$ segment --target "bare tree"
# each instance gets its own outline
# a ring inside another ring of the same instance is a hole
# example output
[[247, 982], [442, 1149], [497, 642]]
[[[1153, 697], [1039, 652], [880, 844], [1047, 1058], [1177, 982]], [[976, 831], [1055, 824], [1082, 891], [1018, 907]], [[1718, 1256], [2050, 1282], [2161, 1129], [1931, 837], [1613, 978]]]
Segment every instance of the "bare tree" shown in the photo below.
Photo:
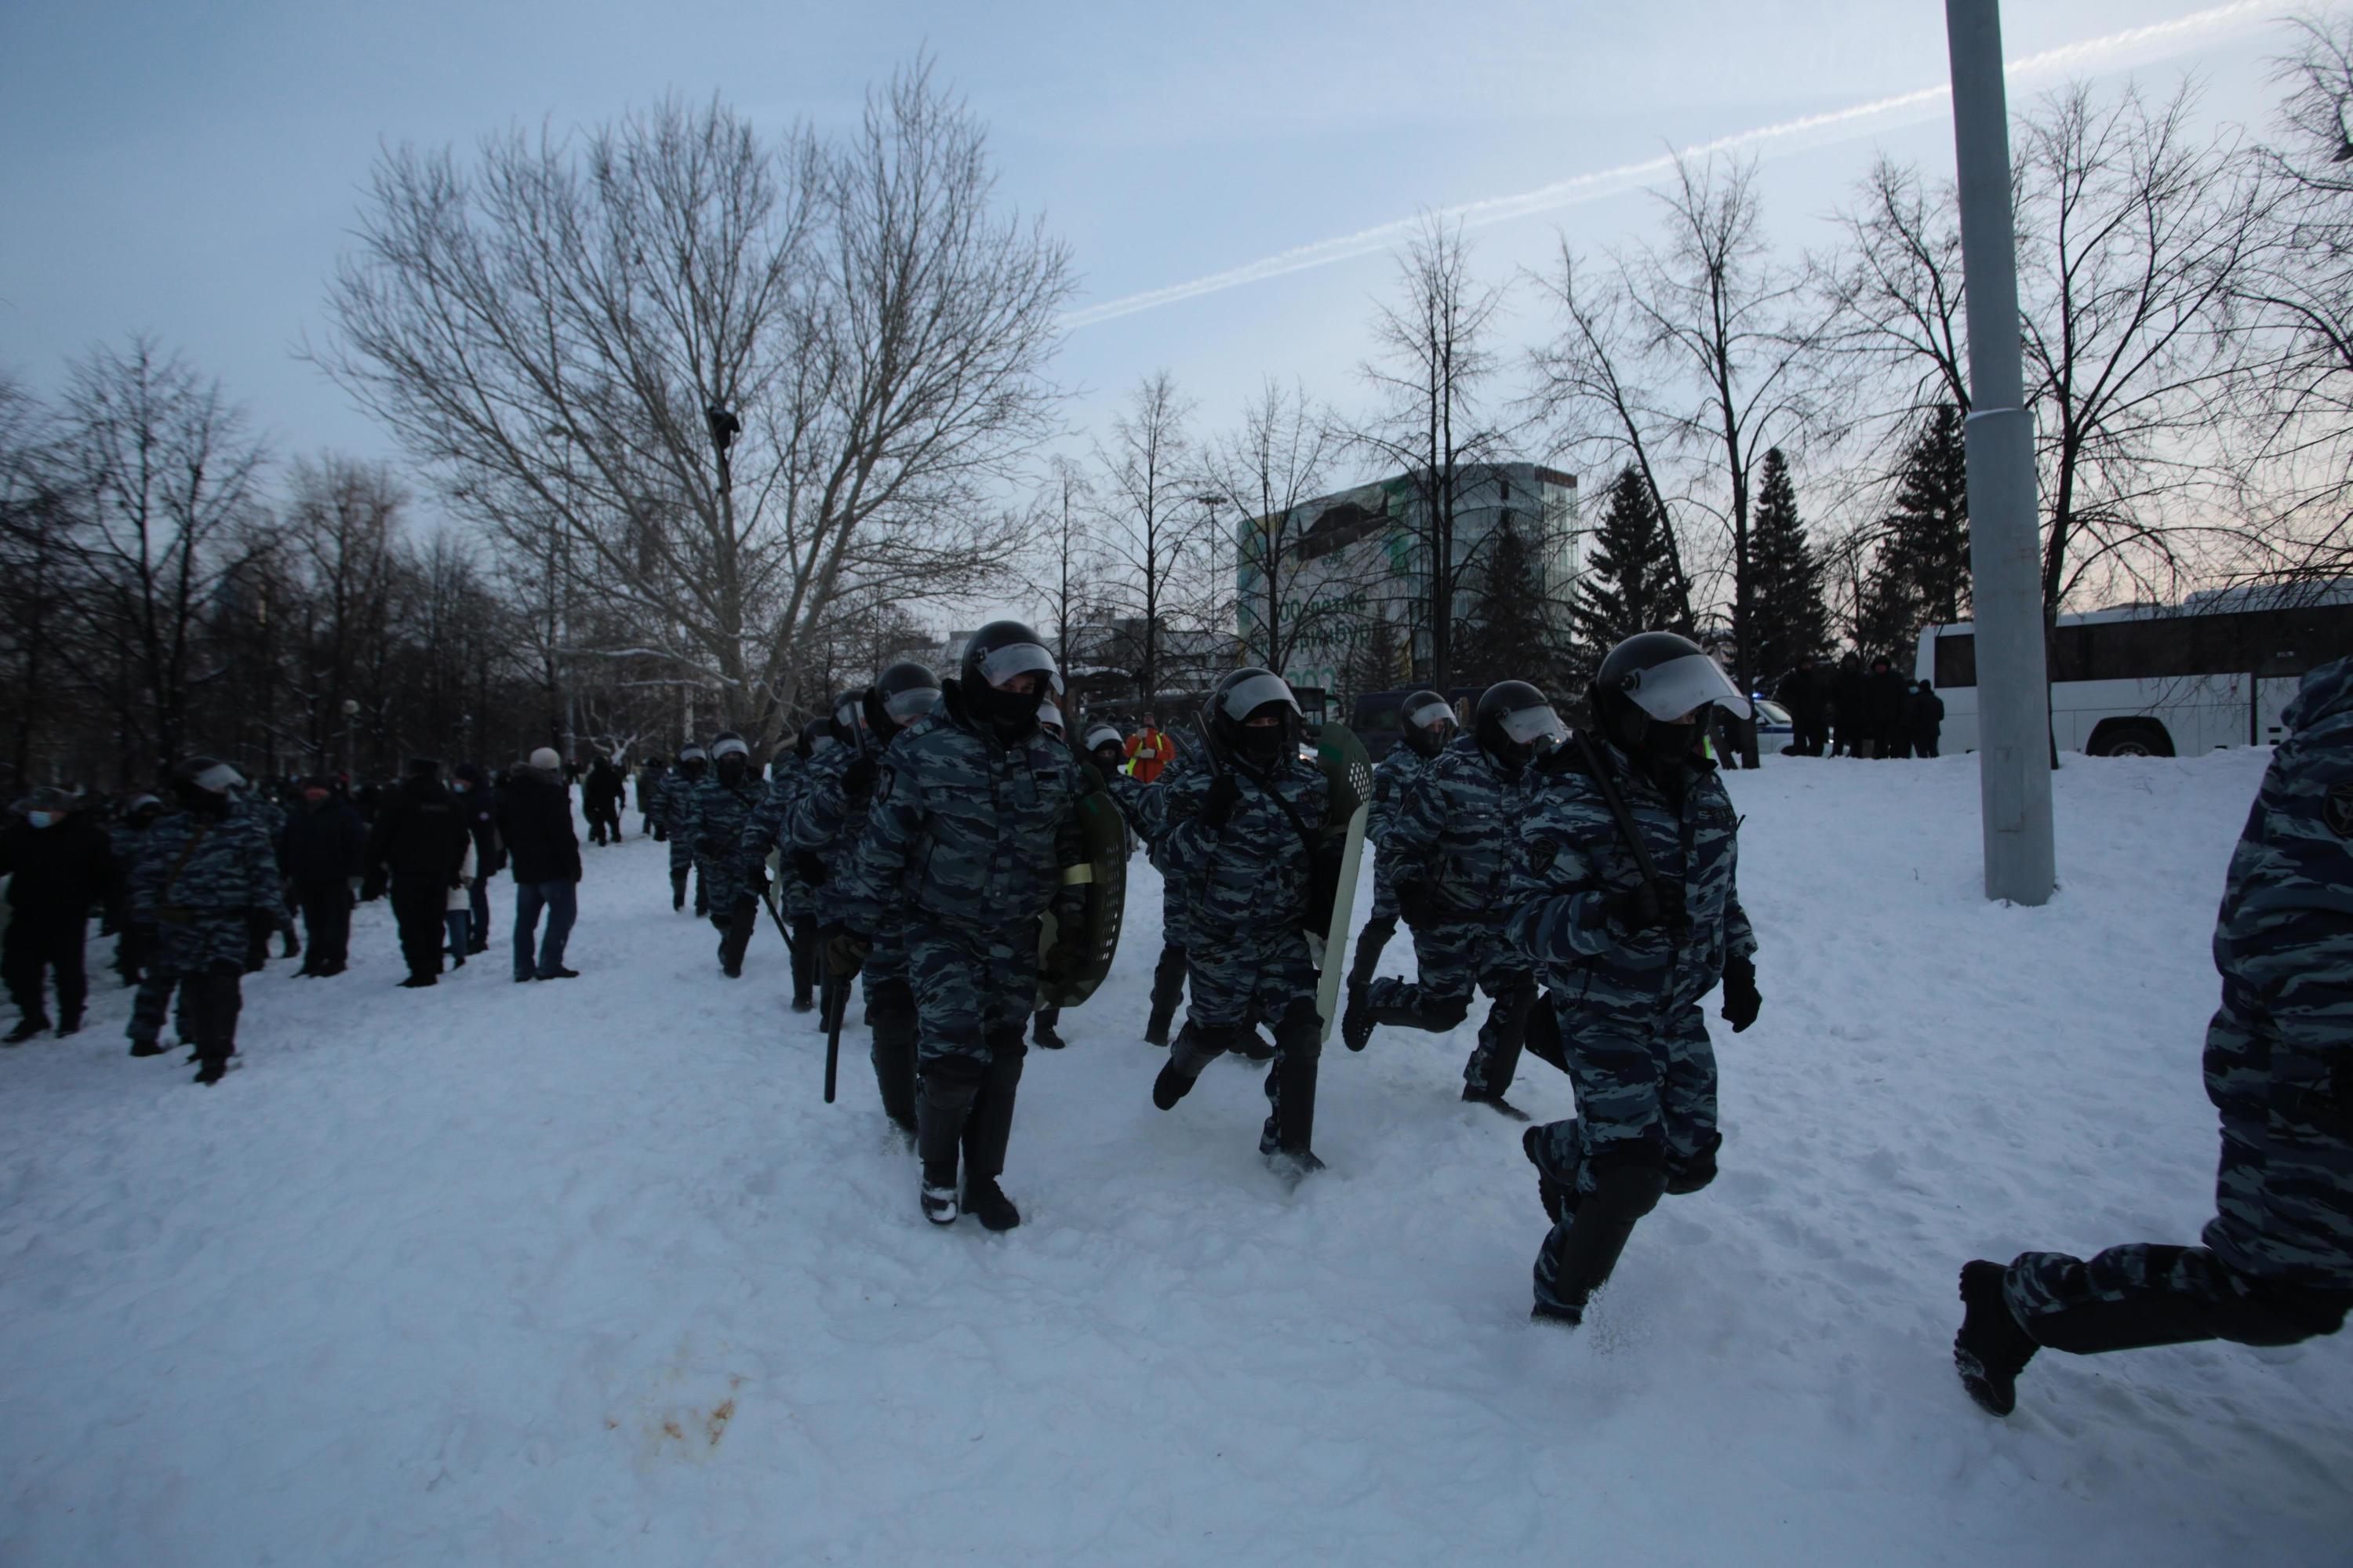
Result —
[[83, 625], [78, 657], [90, 685], [105, 694], [129, 746], [160, 774], [187, 747], [195, 687], [216, 673], [203, 662], [205, 619], [216, 592], [248, 555], [239, 535], [261, 505], [257, 487], [265, 449], [245, 432], [245, 415], [183, 361], [139, 335], [121, 353], [101, 345], [72, 368], [66, 390], [59, 450], [79, 499], [78, 524], [68, 536], [81, 582], [66, 605]]
[[1345, 662], [1345, 650], [1363, 635], [1367, 609], [1361, 551], [1349, 548], [1357, 540], [1335, 535], [1320, 510], [1307, 505], [1329, 488], [1332, 462], [1343, 440], [1332, 423], [1297, 384], [1288, 388], [1271, 377], [1242, 412], [1239, 426], [1213, 444], [1205, 460], [1205, 491], [1237, 511], [1233, 591], [1243, 660], [1287, 674], [1303, 647], [1318, 648], [1332, 666]]
[[1140, 378], [1111, 428], [1108, 441], [1096, 445], [1093, 461], [1098, 478], [1092, 487], [1104, 554], [1115, 571], [1108, 597], [1136, 622], [1135, 647], [1123, 654], [1135, 673], [1138, 697], [1149, 703], [1160, 690], [1166, 622], [1179, 599], [1178, 585], [1188, 552], [1197, 546], [1204, 521], [1198, 500], [1198, 454], [1189, 428], [1193, 406], [1165, 368]]
[[1492, 341], [1505, 291], [1477, 281], [1461, 225], [1428, 214], [1397, 263], [1398, 300], [1377, 305], [1372, 323], [1377, 355], [1360, 366], [1378, 402], [1369, 420], [1350, 433], [1351, 445], [1401, 471], [1416, 495], [1404, 527], [1412, 536], [1423, 577], [1419, 619], [1430, 650], [1429, 680], [1442, 688], [1449, 683], [1459, 599], [1476, 569], [1477, 542], [1458, 537], [1457, 522], [1463, 492], [1484, 467], [1503, 458], [1508, 435], [1489, 406], [1491, 385], [1501, 364]]
[[666, 104], [587, 132], [578, 146], [512, 133], [487, 140], [470, 174], [449, 154], [398, 150], [381, 160], [361, 217], [359, 250], [340, 268], [328, 301], [336, 333], [318, 361], [429, 465], [459, 511], [486, 523], [629, 632], [626, 644], [592, 652], [656, 660], [707, 687], [723, 721], [761, 736], [793, 703], [802, 646], [836, 597], [886, 571], [910, 594], [958, 592], [1008, 559], [1018, 537], [975, 498], [1044, 432], [1054, 393], [1041, 376], [1070, 284], [1066, 250], [1036, 223], [997, 210], [983, 129], [917, 62], [871, 95], [861, 126], [838, 145], [795, 128], [768, 140], [724, 106]]

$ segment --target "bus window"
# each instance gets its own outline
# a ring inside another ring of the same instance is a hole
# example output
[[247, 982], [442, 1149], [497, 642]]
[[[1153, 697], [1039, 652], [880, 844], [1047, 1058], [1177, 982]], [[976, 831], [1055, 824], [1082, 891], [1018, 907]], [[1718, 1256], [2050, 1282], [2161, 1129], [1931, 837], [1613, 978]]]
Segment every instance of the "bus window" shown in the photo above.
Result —
[[1938, 636], [1936, 641], [1934, 685], [1939, 690], [1975, 687], [1976, 682], [1973, 633], [1952, 633]]

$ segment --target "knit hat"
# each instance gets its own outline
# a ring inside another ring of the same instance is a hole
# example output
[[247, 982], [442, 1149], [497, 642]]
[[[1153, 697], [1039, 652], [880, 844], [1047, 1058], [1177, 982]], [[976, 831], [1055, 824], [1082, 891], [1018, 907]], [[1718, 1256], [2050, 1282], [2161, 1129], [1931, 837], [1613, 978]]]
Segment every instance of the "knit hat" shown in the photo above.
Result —
[[561, 758], [555, 750], [546, 746], [533, 749], [528, 758], [529, 766], [535, 769], [551, 774], [560, 773], [563, 766]]

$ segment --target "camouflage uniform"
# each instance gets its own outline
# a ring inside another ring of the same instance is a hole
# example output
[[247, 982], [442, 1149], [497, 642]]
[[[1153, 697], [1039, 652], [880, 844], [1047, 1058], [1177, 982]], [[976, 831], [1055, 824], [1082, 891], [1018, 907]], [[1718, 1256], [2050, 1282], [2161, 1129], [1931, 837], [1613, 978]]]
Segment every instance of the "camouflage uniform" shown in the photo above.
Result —
[[[656, 824], [666, 836], [670, 857], [670, 865], [675, 905], [682, 905], [687, 879], [696, 864], [692, 840], [683, 828], [698, 784], [713, 777], [706, 762], [701, 780], [690, 775], [683, 766], [672, 769], [663, 777], [657, 802]], [[695, 912], [701, 916], [715, 906], [708, 899], [706, 887], [698, 879], [695, 889]]]
[[1181, 877], [1172, 874], [1166, 858], [1167, 790], [1202, 768], [1190, 753], [1167, 765], [1155, 780], [1146, 783], [1124, 773], [1106, 775], [1106, 783], [1114, 800], [1146, 850], [1147, 861], [1163, 874], [1163, 946], [1155, 964], [1151, 991], [1151, 1012], [1145, 1033], [1149, 1042], [1166, 1044], [1168, 1026], [1185, 992], [1187, 952], [1192, 941]]
[[1526, 772], [1508, 773], [1471, 736], [1462, 736], [1415, 773], [1404, 797], [1390, 809], [1377, 881], [1393, 901], [1397, 886], [1412, 883], [1443, 916], [1411, 927], [1419, 976], [1413, 983], [1386, 976], [1371, 980], [1366, 995], [1376, 1022], [1437, 1032], [1451, 1030], [1465, 1020], [1475, 984], [1493, 1001], [1463, 1073], [1468, 1092], [1499, 1098], [1513, 1082], [1535, 992], [1533, 968], [1501, 935], [1520, 843]]
[[1299, 826], [1313, 836], [1324, 823], [1329, 806], [1329, 784], [1320, 769], [1281, 758], [1262, 781], [1237, 769], [1243, 785], [1231, 816], [1219, 828], [1199, 820], [1215, 776], [1208, 766], [1187, 771], [1162, 788], [1158, 809], [1166, 825], [1155, 854], [1181, 895], [1190, 943], [1185, 950], [1191, 997], [1186, 1026], [1172, 1048], [1171, 1066], [1188, 1081], [1225, 1051], [1237, 1049], [1256, 1017], [1275, 1020], [1275, 1059], [1265, 1086], [1271, 1108], [1261, 1137], [1261, 1152], [1273, 1154], [1282, 1144], [1284, 1079], [1298, 1083], [1320, 1055], [1322, 1029], [1314, 1003], [1319, 974], [1305, 939], [1313, 868]]
[[723, 782], [715, 765], [686, 795], [673, 822], [673, 862], [675, 865], [677, 840], [683, 840], [692, 856], [703, 901], [713, 926], [726, 932], [738, 898], [748, 892], [740, 846], [746, 822], [760, 800], [764, 786], [749, 771], [733, 786]]
[[2291, 1343], [2337, 1330], [2353, 1300], [2353, 660], [2341, 660], [2308, 673], [2284, 718], [2291, 736], [2278, 746], [2230, 864], [2212, 947], [2222, 991], [2206, 1036], [2202, 1071], [2221, 1129], [2215, 1217], [2205, 1225], [2200, 1248], [2137, 1244], [2110, 1248], [2085, 1261], [2047, 1251], [2021, 1254], [2003, 1275], [2002, 1298], [2035, 1344], [2082, 1353], [2213, 1338], [2257, 1345]]
[[[938, 709], [902, 730], [884, 756], [856, 853], [832, 862], [823, 897], [828, 922], [876, 938], [900, 911], [908, 975], [919, 1013], [918, 1051], [922, 1071], [977, 1082], [993, 1067], [1018, 1079], [1029, 1019], [1037, 1002], [1039, 919], [1051, 904], [1065, 924], [1082, 918], [1084, 899], [1078, 886], [1062, 883], [1062, 870], [1087, 859], [1075, 806], [1086, 787], [1069, 747], [1039, 732], [1008, 747], [966, 716], [957, 682], [949, 680]], [[797, 820], [796, 841], [807, 844], [828, 817], [845, 809], [838, 802], [839, 769], [812, 766], [810, 788]]]
[[1641, 882], [1637, 863], [1576, 743], [1566, 744], [1532, 772], [1524, 805], [1523, 844], [1504, 930], [1506, 941], [1531, 961], [1548, 993], [1580, 1115], [1530, 1131], [1527, 1147], [1545, 1176], [1567, 1198], [1535, 1266], [1538, 1305], [1581, 1309], [1583, 1299], [1563, 1300], [1554, 1291], [1578, 1200], [1591, 1197], [1607, 1175], [1623, 1173], [1612, 1187], [1644, 1189], [1631, 1205], [1636, 1219], [1663, 1192], [1694, 1192], [1713, 1180], [1716, 1170], [1716, 1065], [1699, 1003], [1721, 979], [1727, 959], [1751, 957], [1757, 947], [1736, 889], [1736, 819], [1714, 764], [1696, 758], [1679, 766], [1672, 798], [1609, 741], [1592, 736], [1662, 880], [1682, 885], [1688, 927], [1630, 932], [1620, 921], [1617, 904]]
[[776, 878], [776, 907], [792, 936], [790, 959], [796, 999], [806, 1002], [814, 982], [818, 955], [815, 889], [798, 874], [789, 817], [806, 785], [805, 763], [788, 751], [773, 766], [765, 794], [746, 819], [740, 845], [744, 880], [755, 886], [771, 851], [779, 853]]
[[154, 824], [152, 820], [144, 828], [124, 818], [111, 824], [108, 829], [115, 885], [110, 891], [111, 912], [118, 933], [115, 967], [126, 984], [137, 984], [147, 963], [153, 936], [129, 918], [130, 878], [144, 854]]
[[254, 927], [273, 918], [279, 890], [275, 860], [259, 815], [234, 808], [220, 819], [181, 810], [161, 817], [151, 829], [131, 880], [130, 918], [153, 931], [152, 959], [134, 1002], [128, 1035], [134, 1047], [152, 1054], [174, 986], [184, 988], [184, 1029], [192, 1028], [198, 1054], [207, 1061], [224, 1060], [233, 1052], [242, 981]]
[[283, 932], [290, 941], [289, 957], [295, 956], [300, 949], [286, 899], [283, 872], [278, 854], [288, 819], [284, 809], [268, 795], [256, 790], [233, 798], [232, 811], [251, 814], [259, 822], [270, 851], [271, 865], [276, 880], [276, 892], [266, 906], [274, 918], [274, 925], [265, 928], [256, 922], [246, 963], [248, 972], [264, 968], [268, 958], [268, 940], [273, 931]]
[[[838, 744], [814, 755], [804, 767], [788, 820], [792, 843], [801, 853], [814, 855], [826, 873], [809, 893], [818, 930], [838, 927], [858, 930], [874, 944], [859, 973], [871, 1035], [870, 1054], [885, 1113], [902, 1128], [914, 1126], [918, 1044], [918, 1006], [907, 963], [902, 908], [895, 898], [881, 898], [872, 907], [851, 904], [852, 897], [866, 891], [860, 876], [871, 794], [854, 798], [843, 783], [846, 771], [866, 750], [860, 744]], [[826, 978], [827, 1006], [843, 1007], [837, 981]]]
[[1373, 903], [1370, 919], [1394, 926], [1399, 913], [1396, 904], [1397, 860], [1388, 850], [1388, 840], [1399, 809], [1416, 782], [1437, 758], [1426, 758], [1409, 745], [1399, 741], [1375, 768], [1371, 798], [1367, 804], [1366, 845], [1376, 852]]

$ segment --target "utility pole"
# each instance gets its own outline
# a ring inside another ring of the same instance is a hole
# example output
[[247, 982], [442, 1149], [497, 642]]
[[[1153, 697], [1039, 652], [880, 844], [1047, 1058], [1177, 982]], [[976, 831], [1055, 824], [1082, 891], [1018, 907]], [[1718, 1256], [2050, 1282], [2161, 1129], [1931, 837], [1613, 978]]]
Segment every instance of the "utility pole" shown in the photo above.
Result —
[[2010, 153], [1999, 0], [1946, 0], [1967, 303], [1971, 409], [1967, 421], [1967, 477], [1971, 543], [1983, 851], [1987, 897], [2032, 906], [2045, 904], [2055, 885], [2046, 653], [2040, 583], [2039, 504], [2031, 415], [2023, 406]]

